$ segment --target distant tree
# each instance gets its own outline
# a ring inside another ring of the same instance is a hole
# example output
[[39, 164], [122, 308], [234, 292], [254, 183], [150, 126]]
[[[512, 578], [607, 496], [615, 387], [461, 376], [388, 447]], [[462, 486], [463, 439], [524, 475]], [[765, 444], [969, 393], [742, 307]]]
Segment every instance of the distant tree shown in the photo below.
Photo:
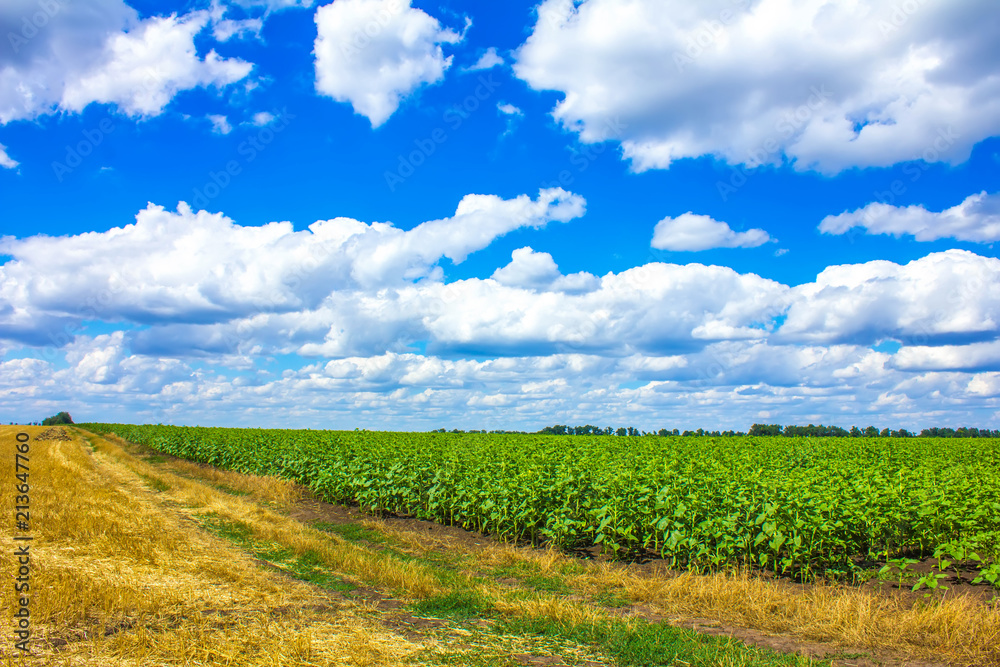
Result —
[[782, 434], [782, 426], [778, 424], [772, 424], [768, 425], [764, 424], [754, 424], [747, 435], [756, 436], [776, 436]]
[[884, 428], [879, 434], [880, 437], [890, 437], [890, 429], [886, 428]]
[[63, 411], [51, 417], [49, 417], [43, 420], [41, 425], [44, 425], [48, 426], [53, 425], [74, 424], [69, 413]]
[[618, 436], [626, 436], [628, 433], [626, 428], [624, 427], [619, 427], [614, 433]]

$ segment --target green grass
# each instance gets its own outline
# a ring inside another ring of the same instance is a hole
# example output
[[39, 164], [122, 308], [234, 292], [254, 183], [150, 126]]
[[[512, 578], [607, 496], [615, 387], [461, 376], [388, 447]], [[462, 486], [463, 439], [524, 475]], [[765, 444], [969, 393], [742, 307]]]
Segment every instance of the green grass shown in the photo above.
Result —
[[830, 664], [794, 655], [784, 655], [765, 649], [748, 646], [734, 639], [701, 635], [689, 630], [671, 627], [667, 624], [636, 621], [631, 624], [618, 620], [610, 620], [604, 623], [586, 623], [570, 627], [546, 618], [512, 618], [502, 622], [497, 629], [504, 632], [554, 637], [596, 647], [621, 667], [653, 667], [682, 665], [696, 667], [711, 667], [720, 664], [760, 667], [817, 666]]
[[170, 485], [157, 478], [140, 473], [138, 473], [141, 478], [146, 481], [146, 483], [158, 492], [164, 492], [170, 489]]
[[565, 595], [572, 593], [572, 589], [561, 578], [541, 575], [536, 575], [523, 578], [523, 583], [536, 591], [547, 592], [556, 594]]
[[338, 524], [319, 521], [315, 521], [308, 524], [313, 527], [324, 532], [336, 534], [348, 541], [356, 543], [363, 542], [384, 546], [396, 543], [379, 532], [354, 523], [344, 524]]
[[591, 602], [596, 605], [613, 608], [618, 608], [630, 605], [631, 601], [621, 595], [620, 592], [609, 588], [602, 591], [598, 594], [591, 597]]
[[237, 496], [246, 496], [251, 495], [250, 492], [234, 489], [223, 484], [215, 483], [209, 484], [214, 488], [230, 495]]
[[491, 603], [478, 593], [467, 590], [458, 590], [441, 595], [421, 600], [411, 605], [412, 612], [416, 615], [464, 620], [494, 616], [495, 611]]
[[211, 513], [197, 516], [203, 527], [214, 535], [226, 539], [260, 559], [285, 572], [294, 578], [330, 590], [345, 592], [357, 588], [329, 571], [324, 565], [319, 555], [311, 551], [300, 554], [295, 553], [289, 549], [265, 543], [254, 538], [252, 531], [249, 526], [237, 521], [231, 521]]

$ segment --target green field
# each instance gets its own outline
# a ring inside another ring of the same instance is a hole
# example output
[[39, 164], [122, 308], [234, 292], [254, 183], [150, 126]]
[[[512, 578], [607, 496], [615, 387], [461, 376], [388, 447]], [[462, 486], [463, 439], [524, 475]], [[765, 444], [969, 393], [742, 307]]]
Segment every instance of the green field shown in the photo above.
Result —
[[624, 557], [642, 551], [658, 554], [672, 567], [704, 571], [744, 566], [759, 567], [807, 581], [818, 575], [849, 578], [892, 559], [935, 555], [940, 563], [964, 561], [975, 566], [986, 581], [997, 582], [1000, 535], [1000, 439], [566, 436], [249, 429], [83, 424], [89, 431], [114, 434], [166, 453], [246, 473], [275, 475], [300, 481], [326, 500], [452, 524], [509, 540], [527, 540], [569, 548], [599, 545]]

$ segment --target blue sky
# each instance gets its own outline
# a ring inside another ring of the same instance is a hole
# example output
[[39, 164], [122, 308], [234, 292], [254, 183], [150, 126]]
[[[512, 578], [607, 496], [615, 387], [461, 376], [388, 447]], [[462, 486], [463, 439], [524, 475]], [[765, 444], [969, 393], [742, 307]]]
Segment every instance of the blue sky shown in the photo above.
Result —
[[758, 421], [918, 428], [937, 424], [997, 427], [1000, 390], [1000, 186], [1000, 21], [992, 2], [724, 0], [696, 3], [644, 0], [472, 3], [393, 0], [215, 0], [211, 2], [13, 0], [0, 13], [0, 421], [33, 421], [65, 408], [79, 420], [349, 428], [537, 428], [554, 423], [745, 429]]

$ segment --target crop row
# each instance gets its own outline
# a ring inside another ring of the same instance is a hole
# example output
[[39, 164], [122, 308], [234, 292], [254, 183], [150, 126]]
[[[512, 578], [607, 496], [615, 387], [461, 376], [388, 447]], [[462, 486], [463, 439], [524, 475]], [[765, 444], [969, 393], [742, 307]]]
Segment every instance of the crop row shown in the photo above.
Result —
[[737, 565], [757, 566], [803, 578], [818, 574], [846, 574], [872, 563], [910, 555], [929, 554], [944, 544], [960, 544], [995, 555], [1000, 537], [1000, 442], [991, 440], [929, 439], [739, 437], [701, 438], [597, 437], [484, 434], [349, 432], [87, 424], [83, 428], [117, 435], [163, 452], [247, 473], [278, 475], [299, 481], [327, 500], [452, 524], [511, 540], [546, 541], [565, 548], [601, 545], [612, 551], [654, 551], [674, 567], [712, 569]]

